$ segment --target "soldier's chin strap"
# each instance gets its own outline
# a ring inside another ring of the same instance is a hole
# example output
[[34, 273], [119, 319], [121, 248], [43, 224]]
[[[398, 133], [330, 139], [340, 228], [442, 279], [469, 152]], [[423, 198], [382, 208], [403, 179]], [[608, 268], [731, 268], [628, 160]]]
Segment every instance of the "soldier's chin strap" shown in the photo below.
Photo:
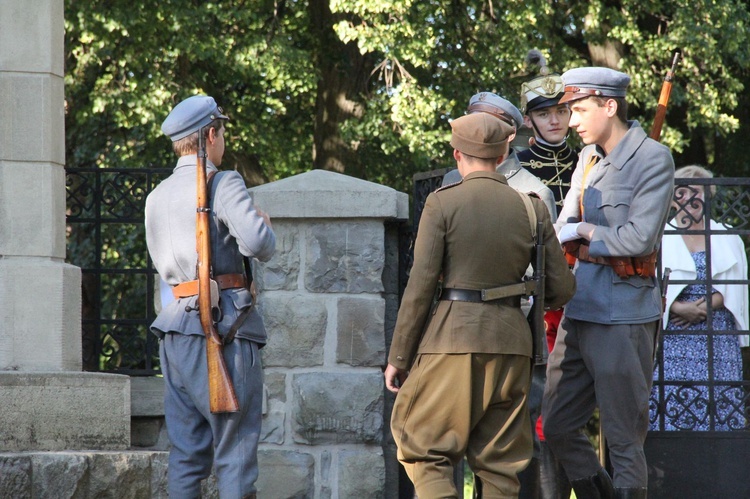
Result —
[[544, 142], [544, 143], [549, 145], [554, 146], [562, 144], [567, 140], [570, 133], [570, 128], [561, 142], [555, 144], [549, 141], [544, 136], [538, 128], [532, 116], [529, 113], [528, 117], [532, 124], [532, 127], [534, 131], [536, 136], [540, 137]]

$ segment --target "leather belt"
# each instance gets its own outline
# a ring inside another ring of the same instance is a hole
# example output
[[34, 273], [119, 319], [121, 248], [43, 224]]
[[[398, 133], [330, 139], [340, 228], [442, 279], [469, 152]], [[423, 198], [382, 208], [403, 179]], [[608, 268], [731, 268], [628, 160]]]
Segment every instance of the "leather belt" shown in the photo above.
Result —
[[579, 240], [563, 243], [563, 247], [566, 257], [572, 257], [582, 261], [611, 266], [613, 270], [619, 277], [624, 278], [633, 276], [648, 277], [656, 277], [657, 250], [648, 255], [636, 257], [619, 256], [615, 257], [594, 257], [589, 255], [589, 249], [588, 244], [582, 243]]
[[486, 300], [482, 300], [482, 290], [473, 290], [453, 288], [444, 288], [441, 293], [439, 300], [456, 301], [462, 301], [476, 303], [497, 303], [519, 308], [521, 301], [521, 296], [511, 296]]
[[[246, 279], [244, 274], [226, 274], [215, 276], [214, 280], [216, 281], [221, 290], [236, 288], [242, 288], [246, 287]], [[176, 299], [198, 295], [199, 285], [198, 280], [194, 280], [181, 283], [171, 288], [173, 295]]]

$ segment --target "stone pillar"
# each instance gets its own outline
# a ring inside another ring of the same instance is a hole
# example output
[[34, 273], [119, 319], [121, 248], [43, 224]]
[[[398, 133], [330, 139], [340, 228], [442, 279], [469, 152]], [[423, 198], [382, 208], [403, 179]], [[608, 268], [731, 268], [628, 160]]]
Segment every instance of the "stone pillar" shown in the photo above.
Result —
[[[65, 180], [63, 48], [64, 37], [63, 0], [36, 0], [31, 2], [0, 2], [0, 175], [0, 349], [0, 443], [0, 449], [7, 451], [50, 450], [88, 448], [119, 449], [129, 446], [130, 393], [128, 377], [81, 373], [81, 306], [80, 269], [65, 263]], [[8, 471], [0, 468], [0, 475], [8, 476]]]
[[386, 461], [384, 457], [388, 431], [385, 419], [382, 368], [386, 361], [386, 315], [393, 315], [384, 280], [397, 273], [397, 256], [392, 253], [394, 231], [387, 229], [387, 221], [407, 219], [408, 196], [386, 187], [323, 170], [316, 170], [251, 189], [256, 204], [270, 214], [277, 237], [277, 253], [271, 261], [256, 268], [260, 293], [259, 305], [268, 331], [269, 343], [262, 351], [267, 389], [260, 459], [259, 495], [270, 497], [385, 497], [386, 493]]

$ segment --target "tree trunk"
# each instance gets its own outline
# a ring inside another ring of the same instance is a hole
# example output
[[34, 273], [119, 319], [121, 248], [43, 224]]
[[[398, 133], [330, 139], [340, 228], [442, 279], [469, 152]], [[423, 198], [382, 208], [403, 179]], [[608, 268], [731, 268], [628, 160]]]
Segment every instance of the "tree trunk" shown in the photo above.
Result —
[[362, 177], [361, 167], [351, 145], [346, 143], [341, 133], [341, 125], [348, 119], [361, 117], [364, 112], [364, 106], [361, 100], [366, 89], [366, 83], [373, 65], [369, 57], [363, 56], [355, 43], [344, 44], [335, 34], [333, 26], [337, 19], [331, 11], [327, 0], [309, 0], [310, 32], [313, 38], [313, 57], [318, 73], [313, 149], [312, 153], [314, 168], [325, 169]]

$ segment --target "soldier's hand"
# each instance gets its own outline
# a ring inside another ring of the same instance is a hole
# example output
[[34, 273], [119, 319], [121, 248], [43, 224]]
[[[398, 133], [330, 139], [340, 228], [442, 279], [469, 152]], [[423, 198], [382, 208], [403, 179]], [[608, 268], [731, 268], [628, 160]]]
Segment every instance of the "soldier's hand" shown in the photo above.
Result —
[[390, 392], [397, 393], [399, 390], [400, 386], [402, 386], [408, 375], [408, 372], [405, 370], [397, 368], [389, 363], [385, 370], [384, 375], [386, 387]]
[[256, 206], [254, 206], [255, 210], [259, 216], [261, 216], [264, 220], [265, 224], [272, 228], [271, 220], [269, 215], [261, 210]]

